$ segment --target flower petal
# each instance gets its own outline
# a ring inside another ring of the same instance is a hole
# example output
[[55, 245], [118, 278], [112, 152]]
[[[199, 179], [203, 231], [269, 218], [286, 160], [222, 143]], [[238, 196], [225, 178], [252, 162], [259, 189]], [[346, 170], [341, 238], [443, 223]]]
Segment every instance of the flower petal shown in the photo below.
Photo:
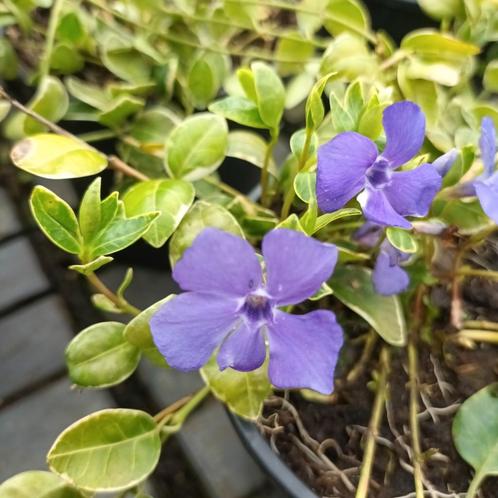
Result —
[[405, 228], [410, 228], [411, 224], [396, 212], [389, 202], [384, 193], [383, 190], [367, 189], [358, 196], [358, 200], [363, 210], [365, 218], [369, 221], [385, 226], [391, 226]]
[[493, 174], [495, 167], [496, 143], [496, 134], [493, 121], [490, 117], [483, 117], [481, 125], [481, 134], [479, 144], [481, 152], [481, 156], [484, 166], [483, 178], [488, 178]]
[[436, 193], [440, 190], [442, 182], [442, 178], [432, 165], [427, 163], [408, 171], [394, 172], [391, 179], [391, 183], [385, 187], [384, 192], [389, 202], [396, 212], [403, 216], [414, 216], [421, 217], [426, 216], [429, 210]]
[[155, 313], [150, 321], [150, 326], [155, 344], [170, 366], [183, 371], [195, 370], [200, 368], [208, 361], [214, 350], [235, 325], [239, 317], [238, 312], [240, 301], [235, 298], [229, 298], [216, 295], [193, 292], [188, 292], [177, 296], [167, 302]]
[[436, 170], [441, 177], [445, 176], [451, 168], [455, 162], [458, 156], [458, 150], [454, 148], [449, 151], [436, 159], [432, 164], [432, 165]]
[[332, 212], [343, 207], [346, 203], [359, 193], [365, 183], [365, 173], [368, 167], [372, 165], [376, 158], [378, 153], [376, 145], [369, 139], [355, 132], [346, 132], [338, 135], [328, 142], [319, 147], [318, 152], [317, 181], [317, 198], [320, 209], [324, 212]]
[[334, 372], [340, 349], [343, 343], [343, 334], [341, 326], [337, 322], [333, 312], [325, 310], [317, 310], [304, 315], [292, 315], [280, 311], [276, 311], [274, 323], [268, 325], [270, 350], [269, 375], [272, 384], [281, 389], [300, 388], [309, 388], [324, 394], [330, 394], [333, 389]]
[[227, 295], [244, 296], [260, 286], [262, 278], [261, 267], [253, 249], [247, 241], [235, 235], [213, 228], [205, 228], [197, 237], [190, 248], [188, 248], [173, 270], [173, 277], [183, 290], [215, 293]]
[[394, 168], [400, 166], [413, 158], [420, 149], [423, 143], [425, 134], [425, 117], [419, 106], [409, 101], [402, 101], [394, 104], [386, 108], [383, 115], [383, 124], [386, 136], [386, 146], [381, 155], [390, 162], [390, 166]]
[[276, 304], [281, 306], [299, 303], [315, 294], [323, 283], [331, 276], [337, 260], [337, 248], [333, 245], [320, 242], [299, 232], [287, 229], [277, 229], [268, 233], [264, 238], [262, 244], [262, 250], [266, 266], [267, 286], [267, 291]]
[[263, 334], [260, 330], [260, 325], [254, 323], [243, 321], [238, 329], [236, 330], [227, 337], [221, 346], [218, 355], [217, 360], [220, 370], [224, 370], [228, 367], [244, 372], [254, 370], [262, 365], [266, 356], [266, 348]]
[[375, 265], [372, 277], [374, 288], [377, 293], [386, 296], [397, 294], [406, 290], [410, 282], [407, 272], [400, 267], [397, 263], [393, 261], [389, 254], [385, 251], [381, 251], [378, 256]]
[[498, 224], [498, 172], [496, 172], [488, 179], [484, 181], [478, 181], [474, 182], [476, 194], [479, 199], [482, 208], [488, 217]]

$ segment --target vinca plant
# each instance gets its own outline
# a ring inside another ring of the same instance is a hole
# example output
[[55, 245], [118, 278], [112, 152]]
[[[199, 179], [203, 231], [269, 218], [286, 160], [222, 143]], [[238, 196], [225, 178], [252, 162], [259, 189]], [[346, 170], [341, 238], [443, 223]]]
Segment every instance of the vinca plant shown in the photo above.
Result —
[[[406, 34], [398, 45], [387, 32], [373, 30], [367, 8], [357, 0], [171, 0], [4, 0], [0, 6], [0, 115], [11, 162], [33, 185], [29, 203], [33, 220], [57, 249], [73, 256], [68, 270], [87, 280], [94, 306], [121, 319], [100, 322], [80, 331], [67, 346], [65, 358], [71, 383], [84, 390], [113, 387], [130, 377], [144, 360], [151, 362], [167, 377], [171, 369], [200, 372], [206, 387], [155, 415], [132, 409], [106, 409], [77, 420], [60, 434], [47, 454], [48, 470], [21, 473], [0, 484], [0, 497], [90, 497], [105, 491], [119, 497], [145, 498], [144, 483], [157, 466], [161, 451], [168, 452], [168, 440], [208, 395], [216, 397], [238, 416], [261, 424], [267, 399], [285, 390], [332, 411], [345, 385], [362, 371], [373, 403], [361, 461], [341, 496], [371, 497], [374, 460], [396, 361], [406, 366], [408, 423], [406, 464], [410, 470], [413, 496], [451, 496], [431, 483], [425, 472], [436, 449], [422, 446], [419, 421], [422, 391], [419, 363], [422, 347], [443, 352], [447, 344], [463, 349], [492, 348], [498, 341], [498, 324], [466, 310], [464, 289], [469, 278], [498, 282], [498, 271], [474, 258], [494, 236], [498, 221], [498, 177], [496, 155], [498, 116], [498, 5], [496, 0], [420, 0], [420, 6], [439, 28], [423, 28]], [[458, 403], [452, 426], [454, 445], [469, 469], [469, 498], [475, 496], [487, 476], [498, 475], [497, 384], [490, 384]], [[170, 262], [172, 276], [182, 291], [140, 310], [125, 295], [134, 278], [131, 268], [117, 289], [107, 288], [98, 273], [141, 238]], [[45, 186], [36, 185], [36, 177], [55, 180], [89, 178], [78, 206], [72, 206]], [[223, 163], [259, 170], [259, 185], [243, 191], [222, 180], [219, 169]], [[433, 298], [436, 290], [448, 297], [444, 310]], [[368, 331], [358, 340], [355, 323]]]

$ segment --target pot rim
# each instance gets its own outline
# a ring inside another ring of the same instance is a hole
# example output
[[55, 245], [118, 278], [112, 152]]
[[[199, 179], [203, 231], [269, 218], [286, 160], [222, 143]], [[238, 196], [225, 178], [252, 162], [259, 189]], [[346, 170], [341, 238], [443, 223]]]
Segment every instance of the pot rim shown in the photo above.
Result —
[[279, 457], [271, 448], [254, 423], [248, 421], [234, 414], [227, 409], [229, 417], [236, 431], [243, 443], [245, 447], [263, 471], [270, 476], [270, 479], [278, 485], [280, 489], [286, 493], [291, 498], [319, 498], [302, 480], [295, 475], [292, 471]]

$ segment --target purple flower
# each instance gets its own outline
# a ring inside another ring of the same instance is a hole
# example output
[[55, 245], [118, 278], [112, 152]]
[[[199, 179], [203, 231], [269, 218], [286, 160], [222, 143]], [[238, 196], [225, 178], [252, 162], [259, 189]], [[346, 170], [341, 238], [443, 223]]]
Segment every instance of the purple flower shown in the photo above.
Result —
[[448, 172], [455, 162], [458, 156], [458, 152], [457, 149], [452, 149], [435, 160], [432, 164], [441, 177], [444, 177]]
[[221, 370], [229, 367], [241, 371], [251, 371], [261, 366], [266, 359], [266, 340], [269, 345], [269, 378], [277, 388], [310, 388], [322, 393], [330, 393], [333, 388], [333, 375], [342, 341], [342, 330], [332, 311], [320, 310], [297, 316], [278, 310], [279, 306], [294, 305], [312, 296], [331, 275], [337, 260], [337, 250], [334, 245], [322, 243], [296, 231], [281, 229], [271, 231], [263, 238], [262, 251], [265, 262], [265, 279], [258, 259], [251, 245], [243, 239], [213, 228], [207, 228], [199, 235], [174, 268], [173, 277], [185, 292], [164, 304], [151, 319], [150, 324], [155, 344], [171, 366], [183, 371], [196, 370], [203, 366], [218, 346], [217, 361]]
[[317, 196], [320, 209], [325, 212], [335, 212], [357, 195], [366, 219], [381, 225], [408, 228], [412, 226], [405, 216], [423, 217], [427, 214], [434, 197], [441, 187], [442, 179], [433, 166], [427, 163], [408, 171], [394, 172], [394, 170], [415, 156], [423, 144], [425, 133], [425, 118], [420, 108], [412, 102], [405, 101], [391, 105], [384, 110], [383, 123], [386, 136], [386, 147], [380, 155], [373, 140], [354, 132], [341, 133], [318, 149]]
[[[375, 264], [372, 276], [372, 280], [375, 291], [379, 294], [387, 296], [403, 292], [408, 286], [410, 282], [409, 277], [406, 271], [400, 267], [400, 263], [409, 259], [410, 255], [401, 251], [396, 248], [385, 238], [380, 247]], [[370, 248], [375, 247], [381, 239], [383, 235], [383, 227], [371, 222], [365, 222], [353, 235], [353, 239], [357, 241], [360, 245]]]
[[474, 189], [483, 210], [495, 223], [498, 223], [498, 171], [495, 171], [496, 139], [496, 134], [492, 118], [486, 117], [482, 119], [481, 130], [481, 135], [479, 143], [481, 152], [481, 156], [484, 167], [483, 173], [477, 178], [473, 182]]
[[374, 268], [372, 279], [375, 291], [379, 294], [386, 296], [397, 294], [406, 290], [410, 282], [408, 274], [399, 264], [409, 259], [410, 255], [399, 250], [392, 246], [386, 238], [381, 245]]

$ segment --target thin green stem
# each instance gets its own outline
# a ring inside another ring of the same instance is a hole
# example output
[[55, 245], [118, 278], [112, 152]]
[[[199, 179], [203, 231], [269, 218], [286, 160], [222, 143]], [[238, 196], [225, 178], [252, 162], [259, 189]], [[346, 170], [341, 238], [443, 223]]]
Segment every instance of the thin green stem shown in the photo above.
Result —
[[463, 322], [463, 327], [467, 329], [478, 329], [491, 330], [498, 331], [498, 323], [482, 320], [469, 320]]
[[470, 484], [469, 488], [467, 492], [466, 498], [474, 498], [485, 476], [484, 476], [478, 472], [474, 475], [474, 476]]
[[360, 472], [360, 477], [356, 493], [355, 498], [367, 498], [371, 473], [375, 456], [377, 438], [379, 434], [379, 428], [384, 414], [386, 397], [388, 383], [389, 365], [390, 356], [388, 348], [384, 347], [381, 352], [380, 361], [380, 374], [377, 383], [377, 390], [371, 417], [369, 424], [367, 440]]
[[96, 142], [111, 139], [118, 137], [118, 133], [114, 130], [108, 129], [102, 129], [104, 130], [99, 130], [78, 135], [77, 136], [78, 139], [88, 143]]
[[222, 191], [228, 194], [238, 200], [244, 208], [247, 213], [252, 216], [256, 215], [258, 210], [260, 206], [252, 201], [246, 196], [234, 188], [227, 184], [210, 177], [203, 178], [203, 180], [212, 185], [218, 187]]
[[291, 207], [295, 197], [294, 180], [297, 175], [304, 167], [308, 158], [309, 154], [309, 150], [313, 134], [313, 129], [307, 127], [306, 132], [305, 140], [301, 154], [299, 158], [297, 169], [292, 177], [289, 188], [285, 196], [284, 201], [281, 212], [281, 221], [287, 218], [290, 212]]
[[125, 313], [135, 316], [139, 315], [142, 312], [139, 309], [127, 302], [124, 298], [120, 297], [110, 290], [100, 279], [96, 274], [92, 272], [87, 275], [86, 276], [88, 280], [94, 287], [98, 292], [102, 294], [106, 297], [119, 309]]
[[272, 156], [273, 149], [278, 139], [279, 131], [274, 129], [271, 133], [271, 139], [267, 146], [263, 163], [261, 175], [261, 202], [263, 206], [267, 206], [268, 202], [269, 171], [269, 167]]
[[54, 0], [50, 15], [50, 17], [46, 35], [44, 52], [40, 62], [40, 81], [50, 73], [50, 65], [54, 44], [57, 27], [62, 10], [64, 0]]

